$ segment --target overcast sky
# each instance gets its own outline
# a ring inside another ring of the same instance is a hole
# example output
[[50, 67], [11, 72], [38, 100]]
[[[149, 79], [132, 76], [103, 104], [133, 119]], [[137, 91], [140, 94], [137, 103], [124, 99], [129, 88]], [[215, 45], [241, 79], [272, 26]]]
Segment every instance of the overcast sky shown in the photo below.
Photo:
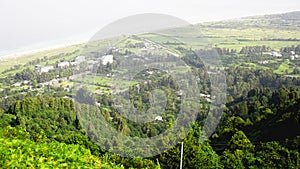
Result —
[[158, 13], [167, 14], [178, 17], [192, 23], [196, 23], [205, 21], [220, 20], [246, 16], [267, 14], [288, 12], [300, 10], [300, 0], [0, 0], [0, 19], [1, 23], [0, 34], [0, 55], [6, 53], [22, 48], [39, 44], [49, 45], [68, 42], [74, 42], [82, 40], [86, 40], [90, 37], [104, 26], [120, 18], [136, 14], [147, 13]]

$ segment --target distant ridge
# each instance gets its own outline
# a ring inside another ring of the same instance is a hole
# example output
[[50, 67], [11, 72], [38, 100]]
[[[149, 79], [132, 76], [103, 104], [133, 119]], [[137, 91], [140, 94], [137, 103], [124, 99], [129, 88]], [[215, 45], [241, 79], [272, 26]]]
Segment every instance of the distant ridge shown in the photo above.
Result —
[[274, 19], [289, 20], [300, 20], [300, 11], [295, 11], [291, 12], [276, 14], [271, 14], [259, 16], [245, 17], [246, 18], [255, 18], [259, 17], [261, 19]]
[[196, 26], [200, 26], [216, 28], [234, 28], [232, 29], [240, 28], [242, 29], [251, 27], [279, 29], [286, 30], [300, 30], [300, 11], [296, 11], [292, 12], [277, 14], [261, 15], [245, 17], [234, 19], [220, 21], [214, 22], [209, 22], [196, 24]]

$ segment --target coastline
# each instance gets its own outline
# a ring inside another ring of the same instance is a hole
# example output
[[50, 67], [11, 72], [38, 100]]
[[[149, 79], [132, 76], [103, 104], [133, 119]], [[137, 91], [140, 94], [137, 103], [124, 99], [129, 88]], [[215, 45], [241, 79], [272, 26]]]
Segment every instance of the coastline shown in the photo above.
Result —
[[14, 60], [21, 57], [25, 57], [26, 56], [35, 54], [41, 52], [46, 52], [46, 51], [58, 49], [72, 46], [79, 45], [86, 43], [88, 41], [78, 41], [76, 42], [63, 43], [61, 44], [55, 45], [51, 45], [48, 47], [37, 48], [29, 49], [17, 49], [20, 50], [24, 50], [22, 51], [16, 52], [11, 54], [1, 55], [0, 56], [0, 61], [5, 61]]

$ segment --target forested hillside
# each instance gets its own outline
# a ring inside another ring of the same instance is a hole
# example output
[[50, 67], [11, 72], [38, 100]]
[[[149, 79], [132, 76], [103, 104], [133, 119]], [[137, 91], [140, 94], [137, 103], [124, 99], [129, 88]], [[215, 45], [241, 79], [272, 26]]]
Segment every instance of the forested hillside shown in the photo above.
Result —
[[[184, 167], [192, 166], [218, 168], [246, 167], [267, 168], [271, 167], [276, 168], [295, 168], [299, 167], [299, 111], [300, 91], [295, 89], [286, 90], [282, 89], [272, 92], [268, 89], [254, 89], [249, 92], [247, 96], [228, 103], [228, 107], [225, 112], [222, 122], [216, 133], [212, 136], [211, 141], [200, 142], [201, 134], [200, 126], [196, 123], [184, 142], [185, 147], [184, 160]], [[180, 145], [179, 145], [160, 155], [147, 159], [138, 159], [140, 158], [129, 159], [108, 153], [89, 139], [85, 132], [80, 127], [76, 121], [76, 115], [73, 102], [67, 99], [43, 98], [29, 98], [22, 101], [18, 101], [11, 106], [9, 110], [2, 113], [1, 118], [2, 131], [1, 132], [1, 141], [4, 154], [2, 160], [2, 166], [29, 166], [38, 167], [43, 165], [48, 166], [55, 166], [88, 165], [96, 167], [99, 166], [116, 167], [112, 163], [122, 164], [125, 167], [148, 167], [152, 168], [158, 165], [164, 168], [178, 168], [179, 162]], [[8, 148], [14, 152], [18, 151], [19, 156], [12, 157]], [[20, 149], [13, 149], [18, 147], [23, 147]], [[124, 127], [129, 124], [123, 123]], [[52, 151], [46, 154], [47, 150]], [[69, 150], [71, 154], [67, 154]]]

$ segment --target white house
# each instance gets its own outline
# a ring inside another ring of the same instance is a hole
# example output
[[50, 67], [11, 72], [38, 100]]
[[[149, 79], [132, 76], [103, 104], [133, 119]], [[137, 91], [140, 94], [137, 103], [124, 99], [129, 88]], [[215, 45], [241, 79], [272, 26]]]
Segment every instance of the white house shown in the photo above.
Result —
[[75, 60], [74, 62], [70, 62], [71, 67], [72, 66], [76, 66], [78, 64]]
[[263, 61], [258, 61], [259, 64], [268, 64], [270, 62], [266, 60]]
[[25, 85], [29, 84], [30, 81], [26, 80], [24, 80], [23, 83]]
[[54, 66], [48, 66], [44, 67], [44, 66], [37, 65], [36, 64], [35, 69], [38, 73], [45, 73], [49, 72], [49, 71], [54, 69]]
[[42, 68], [42, 72], [49, 72], [49, 71], [54, 69], [54, 66], [47, 66]]
[[103, 65], [107, 65], [108, 63], [111, 64], [113, 63], [113, 55], [105, 55], [107, 56], [102, 56], [101, 60]]
[[68, 62], [61, 62], [57, 64], [57, 68], [65, 68], [70, 66], [70, 63]]
[[162, 116], [156, 116], [155, 119], [157, 121], [163, 121], [163, 120]]
[[18, 83], [13, 84], [12, 86], [14, 87], [18, 87], [22, 85], [19, 81]]
[[200, 97], [210, 98], [211, 96], [212, 95], [200, 93]]

